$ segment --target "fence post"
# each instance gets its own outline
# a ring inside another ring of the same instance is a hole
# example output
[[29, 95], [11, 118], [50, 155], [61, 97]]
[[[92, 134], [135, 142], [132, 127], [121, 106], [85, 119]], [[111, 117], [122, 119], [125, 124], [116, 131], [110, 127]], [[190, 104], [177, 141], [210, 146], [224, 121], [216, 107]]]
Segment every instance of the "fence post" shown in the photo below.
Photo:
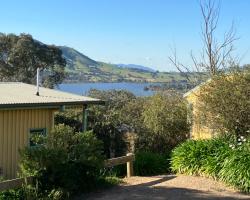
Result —
[[[131, 160], [127, 162], [127, 178], [131, 177], [132, 175], [133, 177], [133, 160], [135, 159], [131, 159]], [[132, 153], [128, 153], [125, 155], [129, 156], [134, 155]]]

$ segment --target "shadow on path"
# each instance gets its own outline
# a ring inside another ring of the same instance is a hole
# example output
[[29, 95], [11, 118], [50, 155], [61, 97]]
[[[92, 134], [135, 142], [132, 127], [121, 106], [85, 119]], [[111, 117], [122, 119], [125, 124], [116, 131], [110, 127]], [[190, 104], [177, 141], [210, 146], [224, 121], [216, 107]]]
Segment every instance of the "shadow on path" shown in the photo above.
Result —
[[[215, 191], [211, 191], [207, 190], [207, 191], [188, 188], [182, 188], [177, 186], [175, 187], [171, 186], [169, 187], [164, 183], [177, 177], [173, 175], [169, 175], [167, 176], [157, 177], [151, 178], [154, 180], [136, 184], [138, 183], [136, 181], [131, 185], [124, 185], [116, 186], [110, 189], [93, 193], [88, 195], [77, 198], [77, 200], [83, 199], [92, 200], [152, 200], [210, 200], [229, 200], [246, 199], [250, 200], [250, 196], [245, 195], [237, 193], [224, 191], [223, 192]], [[137, 177], [141, 181], [144, 177]], [[148, 176], [144, 178], [148, 180]], [[165, 185], [161, 185], [162, 182]]]

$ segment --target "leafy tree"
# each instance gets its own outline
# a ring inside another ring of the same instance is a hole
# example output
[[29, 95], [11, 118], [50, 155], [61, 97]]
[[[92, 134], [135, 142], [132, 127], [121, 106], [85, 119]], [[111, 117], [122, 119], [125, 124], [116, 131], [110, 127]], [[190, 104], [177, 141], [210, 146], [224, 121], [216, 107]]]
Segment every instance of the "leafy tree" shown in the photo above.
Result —
[[[185, 139], [189, 131], [189, 124], [187, 121], [187, 110], [186, 105], [181, 95], [172, 91], [169, 91], [164, 94], [160, 94], [150, 97], [135, 97], [131, 92], [113, 90], [107, 91], [91, 90], [89, 93], [90, 96], [101, 99], [106, 101], [105, 106], [90, 106], [88, 119], [89, 123], [89, 127], [104, 143], [104, 151], [107, 157], [118, 156], [124, 155], [126, 148], [126, 141], [123, 137], [124, 132], [135, 132], [135, 149], [137, 152], [148, 151], [159, 153], [165, 153], [173, 148], [177, 144]], [[81, 113], [68, 112], [66, 113], [57, 115], [56, 122], [65, 123], [75, 128], [80, 124]]]
[[97, 137], [103, 141], [104, 141], [104, 147], [105, 153], [108, 157], [119, 156], [124, 155], [126, 147], [126, 145], [122, 137], [122, 127], [125, 123], [123, 119], [123, 107], [132, 100], [136, 98], [133, 94], [127, 91], [123, 90], [110, 90], [106, 91], [94, 90], [89, 91], [89, 96], [107, 101], [106, 102], [105, 106], [94, 106], [90, 107], [90, 111], [89, 118], [90, 126], [93, 130]]
[[144, 106], [144, 110], [142, 114], [144, 119], [144, 123], [148, 130], [144, 136], [141, 132], [141, 137], [143, 137], [147, 146], [152, 150], [156, 152], [161, 152], [163, 153], [169, 151], [179, 143], [187, 138], [189, 131], [190, 125], [187, 120], [187, 109], [186, 104], [182, 97], [178, 93], [171, 91], [167, 93], [163, 94], [158, 94], [151, 97], [149, 99]]
[[[135, 96], [131, 93], [127, 91], [111, 90], [106, 91], [94, 90], [89, 91], [89, 96], [107, 101], [104, 106], [94, 106], [96, 105], [89, 106], [88, 123], [88, 128], [92, 130], [97, 136], [100, 139], [104, 142], [104, 152], [107, 157], [119, 156], [124, 155], [126, 149], [126, 145], [123, 139], [122, 130], [121, 130], [124, 126], [130, 129], [134, 129], [135, 127], [139, 127], [137, 121], [136, 123], [137, 117], [136, 112], [138, 106], [142, 111], [142, 106], [138, 104]], [[76, 131], [80, 131], [82, 126], [82, 110], [68, 110], [66, 111], [57, 113], [55, 117], [55, 123], [58, 124], [63, 123], [72, 127]]]
[[77, 109], [73, 108], [75, 109], [66, 109], [66, 111], [56, 113], [54, 118], [55, 122], [56, 125], [60, 124], [64, 124], [73, 128], [75, 132], [80, 132], [82, 129], [82, 123], [83, 113], [82, 109]]
[[130, 127], [136, 133], [145, 132], [146, 130], [143, 119], [142, 114], [144, 110], [144, 105], [147, 99], [147, 97], [138, 97], [135, 99], [133, 99], [129, 101], [122, 107], [120, 112], [120, 116], [123, 122], [124, 123]]
[[62, 53], [60, 49], [53, 45], [45, 45], [40, 42], [33, 39], [31, 35], [25, 34], [16, 35], [12, 34], [6, 34], [0, 33], [0, 81], [19, 81], [27, 83], [35, 83], [36, 71], [38, 67], [43, 71], [44, 75], [42, 81], [43, 85], [48, 87], [52, 87], [56, 84], [61, 83], [65, 75], [64, 70], [66, 63], [65, 59], [62, 57]]
[[250, 87], [250, 71], [246, 70], [244, 71], [238, 71], [227, 74], [216, 76], [202, 88], [200, 93], [198, 96], [200, 104], [198, 104], [200, 113], [204, 116], [205, 125], [212, 129], [216, 132], [223, 132], [221, 133], [229, 132], [230, 134], [243, 135], [249, 135], [250, 127]]

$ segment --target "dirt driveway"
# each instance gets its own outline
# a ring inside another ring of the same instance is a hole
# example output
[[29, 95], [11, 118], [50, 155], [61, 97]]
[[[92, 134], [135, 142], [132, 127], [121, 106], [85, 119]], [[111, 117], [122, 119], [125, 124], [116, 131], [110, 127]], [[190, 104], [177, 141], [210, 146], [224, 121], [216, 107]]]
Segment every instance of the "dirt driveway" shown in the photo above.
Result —
[[238, 193], [231, 188], [226, 187], [221, 183], [219, 183], [213, 180], [201, 177], [186, 176], [164, 175], [165, 176], [143, 177], [135, 177], [124, 179], [124, 183], [120, 185], [104, 191], [99, 191], [89, 195], [81, 197], [78, 199], [97, 200], [161, 200], [215, 200], [225, 200], [246, 199], [250, 200], [250, 196]]

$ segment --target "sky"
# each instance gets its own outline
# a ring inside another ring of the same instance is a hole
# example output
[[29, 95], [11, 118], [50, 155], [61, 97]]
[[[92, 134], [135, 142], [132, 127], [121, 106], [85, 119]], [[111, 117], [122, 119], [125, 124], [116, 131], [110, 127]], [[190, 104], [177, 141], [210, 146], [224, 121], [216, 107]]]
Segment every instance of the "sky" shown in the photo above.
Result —
[[[160, 71], [175, 71], [168, 58], [172, 53], [171, 49], [176, 49], [178, 59], [183, 63], [191, 65], [190, 52], [191, 50], [197, 57], [202, 47], [201, 32], [201, 25], [202, 19], [198, 0], [21, 0], [1, 0], [0, 25], [0, 32], [20, 34], [21, 33], [29, 33], [36, 39], [48, 44], [65, 45], [74, 48], [92, 59], [109, 63], [138, 64], [148, 66]], [[233, 20], [239, 38], [235, 43], [235, 54], [240, 58], [241, 64], [245, 64], [250, 63], [250, 0], [220, 0], [220, 18], [218, 26], [217, 35], [220, 40], [223, 34], [230, 26]]]

